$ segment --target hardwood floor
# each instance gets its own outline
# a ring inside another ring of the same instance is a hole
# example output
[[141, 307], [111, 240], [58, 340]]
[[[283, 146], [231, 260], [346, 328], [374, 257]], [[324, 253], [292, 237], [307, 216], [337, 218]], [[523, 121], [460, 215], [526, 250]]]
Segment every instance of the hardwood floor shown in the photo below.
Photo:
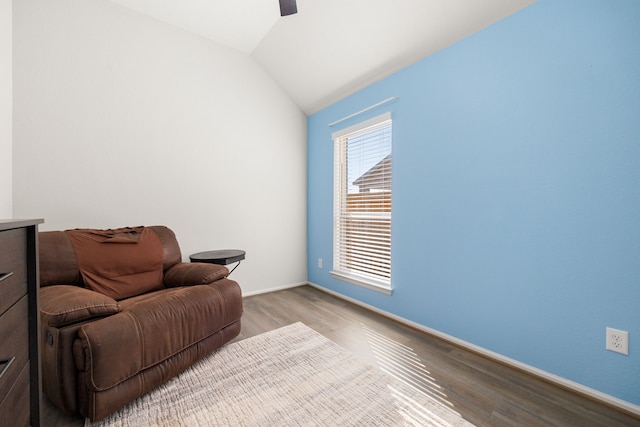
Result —
[[[309, 286], [304, 286], [245, 298], [242, 332], [234, 341], [243, 339], [299, 321], [303, 323], [383, 370], [411, 384], [436, 400], [461, 414], [465, 419], [478, 426], [640, 426], [640, 419], [559, 387], [520, 371], [490, 360], [318, 290]], [[82, 419], [63, 415], [45, 399], [44, 418], [45, 426], [82, 426]]]

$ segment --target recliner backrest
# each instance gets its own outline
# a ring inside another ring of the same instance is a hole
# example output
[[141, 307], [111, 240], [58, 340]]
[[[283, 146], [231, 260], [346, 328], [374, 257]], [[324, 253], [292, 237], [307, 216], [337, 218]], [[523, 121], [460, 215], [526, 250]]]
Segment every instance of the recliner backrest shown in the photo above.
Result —
[[[59, 285], [71, 285], [84, 287], [73, 245], [64, 231], [44, 231], [39, 233], [39, 240], [40, 286]], [[172, 230], [164, 226], [148, 226], [161, 240], [163, 251], [163, 271], [182, 261], [182, 255], [175, 235]]]

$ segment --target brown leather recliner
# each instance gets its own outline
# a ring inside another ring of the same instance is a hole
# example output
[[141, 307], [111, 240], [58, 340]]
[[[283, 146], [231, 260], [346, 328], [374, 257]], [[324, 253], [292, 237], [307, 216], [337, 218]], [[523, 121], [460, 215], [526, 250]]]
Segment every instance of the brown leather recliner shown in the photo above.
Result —
[[[53, 403], [67, 413], [79, 413], [93, 421], [101, 419], [185, 370], [192, 364], [239, 335], [242, 310], [241, 290], [237, 283], [227, 278], [228, 270], [223, 266], [201, 263], [183, 263], [179, 246], [174, 233], [164, 226], [143, 227], [155, 249], [138, 250], [136, 245], [122, 245], [129, 251], [127, 260], [137, 250], [143, 258], [157, 249], [161, 262], [159, 283], [137, 295], [129, 283], [123, 294], [97, 291], [87, 264], [87, 252], [69, 231], [39, 232], [40, 276], [40, 298], [42, 335], [41, 346], [43, 389]], [[93, 261], [104, 259], [108, 269], [114, 270], [114, 256], [99, 253], [93, 255]], [[116, 237], [134, 235], [129, 229], [114, 230]], [[140, 277], [139, 272], [123, 271], [124, 278], [133, 279]], [[105, 237], [104, 230], [97, 230], [97, 240]]]

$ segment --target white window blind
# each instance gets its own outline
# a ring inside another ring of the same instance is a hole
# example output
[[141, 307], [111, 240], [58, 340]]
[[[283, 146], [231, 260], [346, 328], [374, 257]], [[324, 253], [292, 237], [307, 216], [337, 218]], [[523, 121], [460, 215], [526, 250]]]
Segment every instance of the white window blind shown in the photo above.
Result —
[[392, 151], [392, 116], [388, 113], [333, 134], [335, 159], [334, 164], [334, 252], [333, 275], [347, 281], [376, 289], [391, 290], [391, 227]]

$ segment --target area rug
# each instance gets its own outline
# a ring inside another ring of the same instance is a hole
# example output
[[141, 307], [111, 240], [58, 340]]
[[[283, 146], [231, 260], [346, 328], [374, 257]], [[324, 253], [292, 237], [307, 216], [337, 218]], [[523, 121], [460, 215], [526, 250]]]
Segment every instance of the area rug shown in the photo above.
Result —
[[297, 323], [231, 344], [210, 355], [177, 377], [133, 402], [100, 422], [86, 423], [86, 427], [198, 426], [472, 426], [456, 412], [416, 389], [387, 375], [303, 324]]

